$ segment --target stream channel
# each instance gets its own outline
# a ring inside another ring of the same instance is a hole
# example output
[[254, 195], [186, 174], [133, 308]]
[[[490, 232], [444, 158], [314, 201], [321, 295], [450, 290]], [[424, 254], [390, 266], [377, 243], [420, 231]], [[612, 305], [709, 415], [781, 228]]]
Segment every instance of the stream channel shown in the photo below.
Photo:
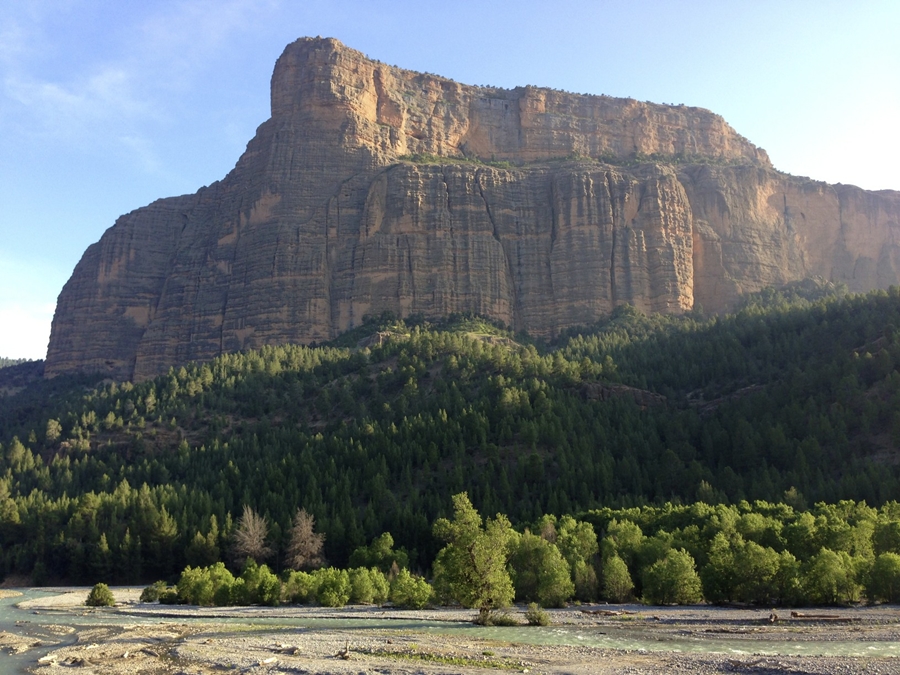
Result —
[[221, 635], [228, 635], [230, 628], [250, 626], [262, 631], [297, 630], [358, 630], [381, 629], [439, 634], [538, 645], [578, 645], [620, 650], [718, 653], [740, 655], [790, 656], [900, 657], [900, 642], [884, 640], [775, 640], [756, 636], [744, 639], [731, 635], [695, 633], [689, 630], [663, 634], [656, 630], [639, 626], [613, 627], [608, 626], [483, 627], [464, 622], [379, 618], [310, 618], [283, 616], [229, 616], [227, 612], [214, 615], [192, 616], [187, 607], [157, 608], [153, 610], [33, 610], [18, 608], [17, 603], [42, 596], [59, 594], [59, 590], [24, 589], [19, 597], [0, 598], [0, 631], [27, 635], [44, 644], [21, 654], [0, 654], [0, 673], [26, 673], [26, 667], [35, 665], [38, 658], [60, 647], [75, 643], [77, 631], [62, 636], [42, 626], [67, 626], [75, 628], [90, 626], [115, 626], [172, 622], [201, 624]]

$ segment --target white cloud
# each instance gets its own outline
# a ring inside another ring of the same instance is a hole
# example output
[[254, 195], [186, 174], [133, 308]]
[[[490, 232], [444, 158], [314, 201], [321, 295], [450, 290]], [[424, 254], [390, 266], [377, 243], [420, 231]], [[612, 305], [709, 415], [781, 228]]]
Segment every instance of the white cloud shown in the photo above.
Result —
[[55, 303], [46, 303], [39, 305], [25, 305], [15, 302], [0, 301], [0, 336], [0, 356], [11, 358], [43, 359], [46, 354], [52, 320], [55, 308]]

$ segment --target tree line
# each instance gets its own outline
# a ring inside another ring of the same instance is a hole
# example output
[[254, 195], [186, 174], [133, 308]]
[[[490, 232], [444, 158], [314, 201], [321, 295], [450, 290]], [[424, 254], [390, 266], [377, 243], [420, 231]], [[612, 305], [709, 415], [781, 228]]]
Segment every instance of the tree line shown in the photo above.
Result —
[[238, 576], [221, 562], [184, 569], [174, 587], [161, 581], [145, 589], [143, 600], [204, 605], [277, 604], [287, 603], [335, 606], [391, 602], [397, 606], [420, 608], [430, 604], [457, 605], [478, 610], [477, 623], [496, 623], [497, 613], [517, 601], [540, 607], [561, 607], [573, 600], [623, 602], [637, 600], [650, 604], [741, 603], [759, 605], [829, 605], [859, 602], [897, 602], [900, 598], [900, 520], [900, 504], [895, 502], [879, 511], [856, 502], [817, 506], [812, 513], [796, 514], [785, 504], [693, 505], [598, 510], [583, 514], [582, 518], [545, 516], [518, 532], [503, 513], [484, 520], [465, 492], [453, 496], [451, 517], [437, 519], [432, 526], [433, 536], [442, 543], [427, 579], [408, 570], [406, 552], [396, 548], [389, 532], [354, 550], [347, 569], [326, 566], [321, 554], [322, 540], [308, 514], [298, 511], [291, 537], [291, 550], [303, 552], [290, 558], [283, 574], [276, 576], [264, 562], [272, 553], [265, 545], [266, 522], [248, 506], [236, 526], [231, 549]]

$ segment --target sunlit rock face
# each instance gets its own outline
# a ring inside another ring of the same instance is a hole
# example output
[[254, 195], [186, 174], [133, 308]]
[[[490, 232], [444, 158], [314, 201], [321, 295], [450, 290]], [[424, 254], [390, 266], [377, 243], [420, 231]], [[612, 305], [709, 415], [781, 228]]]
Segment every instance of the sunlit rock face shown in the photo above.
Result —
[[272, 117], [261, 125], [234, 169], [224, 179], [191, 195], [160, 200], [120, 218], [83, 256], [59, 297], [46, 364], [46, 374], [96, 370], [118, 379], [144, 379], [182, 363], [269, 344], [327, 340], [381, 311], [437, 316], [473, 311], [542, 337], [598, 319], [625, 302], [647, 312], [679, 313], [701, 304], [706, 311], [725, 311], [745, 292], [817, 275], [862, 291], [899, 283], [900, 193], [827, 185], [775, 172], [766, 155], [708, 110], [525, 87], [510, 90], [476, 87], [380, 64], [332, 39], [302, 39], [288, 46], [274, 68], [271, 91]]

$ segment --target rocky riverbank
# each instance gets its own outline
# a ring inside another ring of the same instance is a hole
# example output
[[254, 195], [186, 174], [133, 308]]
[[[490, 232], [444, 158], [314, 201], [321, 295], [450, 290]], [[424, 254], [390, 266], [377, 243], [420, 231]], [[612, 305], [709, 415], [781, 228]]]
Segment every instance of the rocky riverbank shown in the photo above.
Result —
[[[888, 607], [793, 611], [770, 610], [699, 607], [585, 606], [550, 611], [554, 628], [486, 631], [464, 630], [473, 612], [455, 609], [411, 611], [372, 607], [328, 608], [297, 607], [202, 608], [139, 603], [139, 589], [114, 589], [118, 607], [93, 611], [83, 606], [87, 588], [20, 603], [46, 636], [52, 636], [49, 627], [65, 628], [68, 613], [77, 640], [35, 659], [31, 671], [44, 674], [58, 667], [75, 667], [82, 673], [212, 675], [220, 672], [349, 674], [368, 673], [485, 673], [493, 670], [580, 675], [614, 673], [805, 673], [825, 675], [851, 673], [900, 673], [900, 658], [885, 655], [895, 648], [900, 655], [900, 609]], [[0, 633], [0, 648], [20, 652], [31, 648], [25, 629]], [[868, 647], [882, 656], [798, 656], [832, 651], [848, 643], [861, 646], [853, 651], [866, 654]], [[630, 647], [615, 649], [580, 643], [579, 636], [603, 635]], [[320, 619], [373, 621], [372, 628], [316, 622]], [[446, 622], [447, 630], [433, 627], [416, 627], [418, 622]], [[509, 615], [525, 623], [522, 608], [513, 608]], [[772, 656], [772, 644], [793, 645]], [[78, 624], [87, 612], [92, 625]], [[279, 619], [301, 625], [272, 625]], [[567, 644], [528, 644], [541, 641]]]

